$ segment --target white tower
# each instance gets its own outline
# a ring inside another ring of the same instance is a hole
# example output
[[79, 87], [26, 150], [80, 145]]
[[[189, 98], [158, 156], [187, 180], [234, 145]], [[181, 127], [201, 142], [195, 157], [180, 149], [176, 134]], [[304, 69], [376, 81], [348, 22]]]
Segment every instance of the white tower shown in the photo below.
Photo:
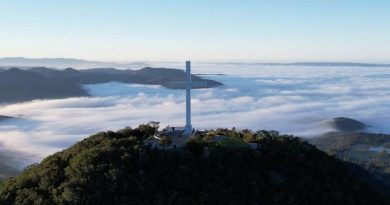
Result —
[[186, 82], [174, 82], [174, 84], [179, 85], [185, 85], [186, 87], [186, 123], [185, 128], [183, 134], [185, 136], [191, 136], [193, 131], [193, 128], [191, 122], [191, 91], [192, 87], [201, 86], [207, 86], [207, 83], [205, 82], [192, 82], [191, 77], [191, 63], [190, 61], [186, 61], [186, 72], [185, 74]]
[[192, 130], [193, 130], [191, 122], [191, 83], [192, 85], [191, 76], [191, 63], [190, 61], [186, 61], [186, 123], [184, 131], [184, 135], [188, 136], [192, 134]]

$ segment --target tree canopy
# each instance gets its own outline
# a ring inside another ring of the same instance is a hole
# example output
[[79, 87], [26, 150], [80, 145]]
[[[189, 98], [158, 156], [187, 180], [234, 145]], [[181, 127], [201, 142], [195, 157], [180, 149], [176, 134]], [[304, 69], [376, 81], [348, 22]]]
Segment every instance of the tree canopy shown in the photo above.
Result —
[[[114, 132], [101, 132], [83, 140], [67, 149], [49, 156], [40, 163], [29, 166], [20, 175], [5, 182], [4, 187], [0, 195], [0, 204], [37, 204], [41, 205], [64, 204], [74, 205], [81, 204], [265, 204], [269, 205], [278, 204], [389, 204], [388, 198], [373, 186], [360, 180], [348, 167], [345, 163], [292, 136], [281, 136], [276, 132], [224, 129], [201, 132], [184, 147], [176, 149], [153, 149], [142, 142], [156, 132], [157, 126], [141, 125], [136, 128], [127, 128]], [[228, 149], [215, 143], [210, 143], [209, 139], [217, 135], [222, 135], [261, 145], [256, 149], [244, 148]]]

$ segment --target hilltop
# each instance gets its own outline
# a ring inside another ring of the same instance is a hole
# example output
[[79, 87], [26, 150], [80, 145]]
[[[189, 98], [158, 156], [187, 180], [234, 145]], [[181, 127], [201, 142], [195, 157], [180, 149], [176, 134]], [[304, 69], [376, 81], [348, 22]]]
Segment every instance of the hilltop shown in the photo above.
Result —
[[[78, 70], [71, 68], [60, 70], [43, 67], [35, 67], [27, 69], [13, 68], [5, 70], [0, 70], [0, 103], [10, 103], [27, 101], [37, 99], [53, 99], [73, 97], [89, 96], [86, 90], [82, 89], [82, 85], [89, 84], [107, 83], [114, 81], [125, 83], [156, 85], [160, 85], [172, 89], [178, 89], [169, 82], [185, 81], [185, 72], [179, 69], [157, 68], [148, 67], [138, 70], [122, 70], [111, 68], [105, 68]], [[191, 75], [194, 82], [207, 82], [207, 86], [197, 88], [208, 88], [222, 85], [221, 83], [212, 80], [204, 79], [195, 75]]]
[[324, 127], [331, 128], [332, 130], [340, 132], [356, 132], [363, 131], [367, 128], [369, 127], [369, 126], [357, 120], [345, 117], [337, 117], [330, 120], [328, 120], [321, 122], [323, 128]]
[[[41, 163], [30, 166], [18, 176], [7, 181], [0, 195], [0, 204], [160, 204], [326, 204], [389, 204], [389, 199], [368, 180], [360, 178], [351, 169], [350, 165], [330, 156], [296, 137], [280, 135], [276, 132], [220, 129], [200, 132], [183, 147], [174, 149], [154, 149], [144, 143], [146, 139], [155, 134], [158, 127], [150, 125], [141, 125], [137, 128], [128, 128], [114, 132], [101, 132], [79, 142], [67, 149], [47, 157]], [[225, 144], [213, 139], [220, 136], [230, 139]], [[244, 145], [248, 143], [256, 143], [256, 148]]]

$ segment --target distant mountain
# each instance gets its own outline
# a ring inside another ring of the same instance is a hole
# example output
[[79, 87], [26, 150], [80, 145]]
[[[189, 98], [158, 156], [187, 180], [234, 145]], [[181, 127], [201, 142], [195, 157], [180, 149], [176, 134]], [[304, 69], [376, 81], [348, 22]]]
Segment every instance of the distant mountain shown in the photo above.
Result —
[[[47, 157], [41, 163], [30, 166], [18, 176], [6, 181], [0, 195], [0, 204], [8, 205], [15, 204], [87, 204], [195, 204], [228, 204], [291, 205], [312, 204], [327, 205], [331, 204], [354, 205], [386, 205], [390, 203], [388, 193], [377, 185], [369, 174], [357, 166], [350, 165], [330, 156], [297, 138], [289, 136], [282, 136], [275, 132], [260, 131], [252, 132], [247, 130], [240, 132], [234, 130], [222, 129], [200, 132], [182, 148], [170, 149], [155, 149], [144, 144], [145, 140], [155, 134], [157, 128], [147, 125], [142, 125], [134, 129], [128, 128], [115, 132], [102, 132], [85, 139], [67, 149]], [[256, 149], [245, 146], [235, 146], [235, 143], [228, 143], [222, 146], [209, 140], [217, 136], [224, 136], [230, 142], [250, 142], [258, 145]]]
[[323, 122], [324, 126], [330, 127], [336, 131], [347, 132], [355, 132], [362, 131], [368, 127], [368, 126], [361, 122], [350, 118], [344, 117], [339, 117], [329, 120]]
[[[181, 81], [185, 81], [185, 71], [177, 69], [155, 68], [148, 67], [138, 70], [119, 70], [112, 68], [78, 70], [71, 68], [67, 68], [63, 70], [52, 69], [45, 67], [36, 67], [25, 70], [16, 68], [0, 71], [0, 103], [7, 103], [27, 101], [37, 99], [49, 99], [88, 96], [90, 95], [81, 87], [85, 84], [92, 84], [105, 83], [115, 81], [127, 83], [158, 85], [173, 89], [179, 89], [183, 87], [177, 87], [169, 82]], [[207, 82], [207, 86], [198, 88], [208, 88], [223, 85], [216, 81], [204, 79], [192, 74], [192, 80], [196, 82]]]
[[12, 117], [2, 115], [0, 115], [0, 122], [5, 120], [12, 119], [14, 118]]
[[298, 62], [294, 63], [270, 63], [266, 65], [277, 65], [296, 66], [315, 66], [334, 67], [334, 66], [341, 67], [390, 67], [390, 64], [381, 64], [365, 63], [361, 63], [343, 62]]
[[129, 69], [140, 68], [150, 66], [147, 64], [142, 62], [126, 63], [105, 62], [101, 61], [90, 61], [78, 59], [64, 58], [34, 58], [12, 57], [5, 58], [0, 58], [0, 66], [6, 67], [43, 67], [64, 68], [71, 67], [80, 69], [81, 68], [109, 67], [124, 68]]
[[[0, 58], [0, 67], [6, 69], [13, 67], [23, 68], [24, 69], [32, 67], [39, 67], [62, 68], [60, 69], [70, 67], [78, 69], [95, 68], [110, 68], [133, 69], [137, 69], [150, 66], [147, 62], [140, 62], [120, 63], [116, 62], [94, 61], [90, 61], [81, 59], [65, 58], [35, 58], [13, 57], [7, 57], [3, 58]], [[315, 66], [332, 67], [336, 66], [339, 67], [390, 67], [390, 64], [370, 63], [343, 62], [299, 62], [277, 63], [262, 63], [234, 62], [229, 63], [216, 63], [219, 64], [228, 64], [245, 65], [249, 64], [256, 65], [279, 66], [310, 66], [317, 67]]]
[[63, 98], [79, 96], [88, 96], [88, 93], [81, 88], [81, 86], [70, 80], [61, 80], [51, 79], [44, 76], [38, 73], [31, 71], [27, 71], [16, 68], [11, 69], [0, 72], [0, 103], [8, 103], [25, 101], [37, 99], [44, 99]]
[[[367, 63], [363, 63], [345, 62], [293, 62], [289, 63], [227, 63], [230, 64], [235, 64], [240, 65], [240, 64], [244, 65], [246, 64], [257, 65], [276, 66], [310, 66], [315, 67], [319, 66], [326, 67], [390, 67], [390, 64], [383, 64]], [[224, 64], [226, 63], [221, 63]]]

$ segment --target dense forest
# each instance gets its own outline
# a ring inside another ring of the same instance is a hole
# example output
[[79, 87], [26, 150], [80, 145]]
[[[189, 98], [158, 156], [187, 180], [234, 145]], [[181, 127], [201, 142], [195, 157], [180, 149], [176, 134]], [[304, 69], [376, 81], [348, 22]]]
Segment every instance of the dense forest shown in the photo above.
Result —
[[[389, 200], [384, 193], [360, 178], [350, 169], [349, 165], [334, 157], [330, 156], [298, 138], [280, 135], [276, 132], [227, 129], [222, 129], [200, 132], [183, 147], [174, 149], [153, 149], [149, 146], [144, 145], [144, 140], [156, 132], [158, 126], [148, 125], [141, 125], [136, 128], [128, 128], [114, 132], [101, 132], [83, 140], [69, 148], [48, 157], [40, 163], [29, 166], [20, 175], [5, 182], [0, 195], [0, 204], [37, 204], [41, 205], [64, 204], [74, 205], [81, 204], [262, 204], [266, 205], [281, 204], [344, 204], [390, 204]], [[213, 141], [218, 135], [233, 139], [225, 143]], [[257, 148], [250, 147], [247, 143], [257, 143]], [[168, 139], [163, 143], [169, 143]]]

